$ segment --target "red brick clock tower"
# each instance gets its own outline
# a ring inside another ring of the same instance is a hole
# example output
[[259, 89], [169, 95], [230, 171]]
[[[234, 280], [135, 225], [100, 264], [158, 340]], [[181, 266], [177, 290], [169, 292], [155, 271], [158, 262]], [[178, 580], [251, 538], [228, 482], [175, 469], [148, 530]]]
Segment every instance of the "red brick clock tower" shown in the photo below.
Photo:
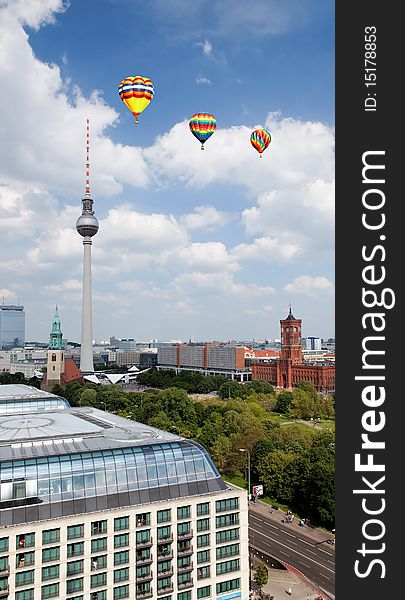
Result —
[[286, 387], [288, 388], [292, 386], [292, 366], [303, 364], [301, 341], [301, 328], [302, 320], [294, 317], [291, 311], [291, 305], [286, 319], [280, 320], [281, 332], [281, 347], [280, 358], [278, 362], [277, 377], [277, 385], [281, 387]]

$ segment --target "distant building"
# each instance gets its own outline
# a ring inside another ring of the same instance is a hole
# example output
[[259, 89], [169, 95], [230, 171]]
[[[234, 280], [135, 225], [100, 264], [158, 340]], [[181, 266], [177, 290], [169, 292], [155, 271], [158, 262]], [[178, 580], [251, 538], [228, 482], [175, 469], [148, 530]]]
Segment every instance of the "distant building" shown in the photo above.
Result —
[[8, 350], [20, 347], [24, 347], [25, 341], [25, 314], [24, 307], [19, 305], [4, 305], [0, 305], [0, 350]]
[[251, 370], [245, 365], [245, 353], [251, 351], [244, 346], [240, 346], [225, 344], [179, 344], [158, 348], [157, 365], [158, 370], [173, 369], [177, 373], [184, 371], [190, 371], [199, 372], [205, 375], [221, 375], [230, 379], [243, 382], [251, 379]]
[[57, 307], [56, 307], [51, 329], [49, 343], [49, 348], [47, 352], [47, 371], [41, 383], [41, 388], [45, 390], [51, 390], [56, 384], [65, 389], [67, 383], [74, 381], [83, 381], [83, 377], [74, 360], [65, 357], [65, 352], [62, 346], [62, 338], [61, 325]]
[[308, 381], [314, 384], [315, 388], [321, 392], [334, 392], [335, 388], [335, 365], [330, 361], [313, 363], [304, 361], [301, 343], [301, 328], [302, 320], [294, 317], [290, 309], [289, 314], [286, 319], [280, 320], [281, 332], [281, 350], [279, 359], [266, 363], [254, 363], [252, 366], [252, 379], [256, 380], [267, 381], [276, 387], [283, 388], [291, 388], [296, 385], [299, 381]]
[[309, 336], [311, 337], [302, 338], [302, 348], [306, 350], [321, 350], [322, 345], [322, 341], [321, 338], [317, 337], [313, 337]]

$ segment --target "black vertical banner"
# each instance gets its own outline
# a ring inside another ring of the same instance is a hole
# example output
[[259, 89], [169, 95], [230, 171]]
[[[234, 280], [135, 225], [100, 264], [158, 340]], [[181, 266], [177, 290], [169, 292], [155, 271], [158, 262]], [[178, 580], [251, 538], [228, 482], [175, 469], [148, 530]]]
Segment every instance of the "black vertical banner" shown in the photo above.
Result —
[[404, 197], [401, 174], [405, 173], [404, 126], [404, 108], [402, 100], [401, 46], [404, 38], [399, 3], [370, 0], [336, 0], [336, 280], [337, 296], [336, 329], [337, 378], [336, 393], [337, 470], [336, 483], [337, 506], [336, 527], [336, 599], [376, 599], [404, 597], [403, 581], [405, 569], [403, 554], [405, 523], [405, 512], [402, 508], [405, 434], [404, 399], [400, 384], [405, 372], [403, 341], [405, 334], [403, 296], [405, 230], [402, 224]]

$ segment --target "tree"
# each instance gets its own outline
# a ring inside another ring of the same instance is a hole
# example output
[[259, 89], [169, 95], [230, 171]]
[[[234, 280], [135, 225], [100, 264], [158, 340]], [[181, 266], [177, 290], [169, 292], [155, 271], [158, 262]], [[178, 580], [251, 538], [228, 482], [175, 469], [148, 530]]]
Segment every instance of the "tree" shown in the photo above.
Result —
[[293, 398], [293, 394], [287, 391], [283, 391], [278, 394], [277, 398], [277, 402], [275, 410], [281, 413], [286, 414], [289, 412]]
[[260, 562], [254, 574], [254, 580], [260, 590], [261, 590], [263, 586], [267, 584], [268, 580], [268, 571], [264, 563]]
[[65, 396], [65, 392], [63, 388], [58, 384], [57, 384], [53, 386], [51, 392], [56, 395], [64, 398]]
[[225, 399], [230, 398], [242, 398], [246, 397], [246, 392], [245, 387], [241, 384], [235, 381], [228, 381], [221, 385], [218, 390], [218, 394], [221, 398]]

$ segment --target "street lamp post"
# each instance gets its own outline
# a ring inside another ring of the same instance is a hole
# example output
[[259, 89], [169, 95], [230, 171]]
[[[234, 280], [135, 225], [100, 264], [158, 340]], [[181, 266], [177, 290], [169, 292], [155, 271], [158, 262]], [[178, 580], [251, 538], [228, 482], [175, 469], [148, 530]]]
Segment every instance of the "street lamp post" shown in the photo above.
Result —
[[244, 448], [240, 448], [239, 451], [242, 452], [247, 452], [248, 458], [248, 500], [250, 500], [251, 488], [251, 461], [250, 452], [248, 449]]

